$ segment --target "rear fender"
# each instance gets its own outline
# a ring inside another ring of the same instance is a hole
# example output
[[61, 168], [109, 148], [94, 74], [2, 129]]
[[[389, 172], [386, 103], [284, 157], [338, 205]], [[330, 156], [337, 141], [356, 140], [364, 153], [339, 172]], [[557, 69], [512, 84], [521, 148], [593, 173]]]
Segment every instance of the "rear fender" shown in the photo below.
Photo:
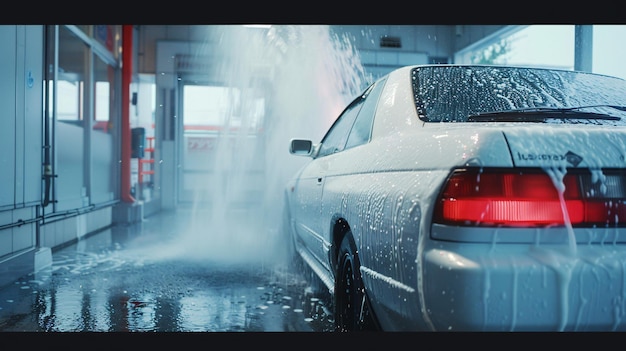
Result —
[[330, 227], [331, 239], [330, 237], [331, 246], [329, 250], [329, 261], [333, 270], [332, 269], [333, 276], [336, 275], [337, 269], [337, 262], [338, 250], [345, 235], [350, 229], [350, 227], [345, 219], [336, 215], [331, 222], [331, 229]]

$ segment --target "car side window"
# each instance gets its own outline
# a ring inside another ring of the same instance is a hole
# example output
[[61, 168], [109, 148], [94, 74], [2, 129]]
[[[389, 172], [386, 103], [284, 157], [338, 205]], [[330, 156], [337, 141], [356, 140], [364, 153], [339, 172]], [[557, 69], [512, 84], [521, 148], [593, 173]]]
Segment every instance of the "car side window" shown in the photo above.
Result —
[[318, 156], [319, 157], [325, 156], [331, 154], [344, 150], [348, 136], [364, 100], [363, 98], [364, 94], [361, 94], [354, 100], [348, 106], [337, 119], [325, 136], [322, 140]]
[[376, 106], [383, 87], [386, 80], [383, 80], [376, 83], [373, 88], [369, 89], [355, 122], [349, 135], [345, 148], [346, 149], [367, 143], [370, 139], [371, 135]]

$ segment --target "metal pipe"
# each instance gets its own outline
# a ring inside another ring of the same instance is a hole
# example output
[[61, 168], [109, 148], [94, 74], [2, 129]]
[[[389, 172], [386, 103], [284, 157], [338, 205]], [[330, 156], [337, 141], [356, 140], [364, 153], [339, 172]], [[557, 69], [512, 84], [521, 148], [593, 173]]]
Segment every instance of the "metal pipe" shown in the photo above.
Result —
[[50, 96], [51, 92], [50, 91], [52, 77], [53, 62], [50, 62], [50, 49], [51, 31], [56, 34], [56, 28], [49, 26], [44, 26], [44, 53], [45, 57], [44, 80], [45, 84], [44, 89], [44, 122], [43, 159], [44, 157], [43, 164], [44, 196], [42, 203], [42, 207], [46, 207], [50, 203], [51, 185], [52, 172], [51, 157], [50, 124]]

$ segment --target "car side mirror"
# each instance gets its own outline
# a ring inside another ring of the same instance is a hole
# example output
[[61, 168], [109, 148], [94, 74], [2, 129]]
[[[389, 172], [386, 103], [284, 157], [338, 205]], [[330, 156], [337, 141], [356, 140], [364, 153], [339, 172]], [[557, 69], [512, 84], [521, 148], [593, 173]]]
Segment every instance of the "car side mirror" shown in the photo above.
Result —
[[291, 139], [290, 144], [289, 152], [294, 155], [308, 156], [312, 156], [313, 147], [313, 143], [311, 140], [299, 139]]

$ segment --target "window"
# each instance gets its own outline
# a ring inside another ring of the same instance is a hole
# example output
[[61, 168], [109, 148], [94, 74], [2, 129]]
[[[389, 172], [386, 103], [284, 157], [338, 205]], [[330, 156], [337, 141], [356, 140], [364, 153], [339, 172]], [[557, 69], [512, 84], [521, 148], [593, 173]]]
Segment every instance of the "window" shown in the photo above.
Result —
[[377, 82], [367, 95], [348, 138], [346, 145], [346, 149], [367, 143], [370, 139], [375, 112], [378, 100], [385, 82], [387, 80], [382, 80]]
[[[377, 99], [372, 99], [372, 103], [368, 105], [368, 114], [372, 116], [366, 116], [360, 121], [357, 129], [352, 129], [357, 117], [374, 86], [383, 86], [383, 84], [378, 84], [374, 83], [368, 87], [365, 91], [350, 103], [337, 119], [331, 128], [322, 140], [318, 157], [324, 156], [341, 151], [343, 151], [346, 147], [349, 136], [353, 138], [351, 142], [350, 147], [356, 146], [366, 142], [369, 138], [371, 131], [371, 122], [373, 119], [373, 111]], [[380, 90], [377, 90], [376, 97], [380, 94]]]
[[73, 121], [82, 121], [84, 118], [84, 76], [86, 69], [86, 64], [84, 58], [89, 52], [88, 46], [70, 31], [64, 27], [60, 27], [59, 52], [59, 77], [57, 86], [58, 92], [56, 92], [57, 100], [57, 116], [58, 120]]
[[107, 132], [109, 131], [109, 124], [113, 112], [111, 106], [114, 106], [114, 95], [115, 79], [114, 68], [108, 65], [99, 57], [95, 55], [94, 62], [94, 75], [95, 79], [94, 84], [94, 122], [93, 129], [95, 130]]
[[[475, 45], [459, 51], [455, 56], [455, 63], [472, 63], [472, 57], [481, 57], [496, 64], [503, 64], [546, 67], [566, 69], [570, 70], [574, 68], [575, 60], [575, 25], [530, 25], [528, 26], [512, 26]], [[615, 76], [626, 79], [626, 67], [623, 63], [626, 53], [626, 47], [622, 45], [615, 45], [617, 38], [623, 38], [626, 34], [626, 25], [606, 25], [593, 25], [592, 52], [592, 72], [602, 74]], [[507, 43], [506, 50], [497, 55], [492, 55], [494, 47], [502, 46], [502, 43]]]
[[353, 100], [337, 119], [322, 141], [318, 155], [318, 157], [329, 155], [344, 150], [348, 136], [353, 124], [362, 105], [363, 99], [363, 95], [362, 95]]
[[463, 64], [476, 63], [525, 66], [555, 68], [571, 70], [574, 68], [575, 49], [575, 25], [559, 25], [547, 24], [549, 25], [508, 26], [481, 41], [455, 53], [455, 63]]
[[216, 128], [227, 127], [238, 127], [241, 123], [241, 117], [239, 112], [240, 104], [240, 89], [223, 86], [197, 85], [189, 84], [185, 84], [183, 88], [183, 113], [186, 130], [194, 130], [201, 126], [206, 127], [208, 126]]
[[616, 38], [624, 38], [626, 35], [626, 25], [593, 25], [592, 72], [597, 73], [611, 75], [626, 79], [626, 66], [623, 64], [626, 57], [626, 46], [616, 44]]
[[507, 38], [510, 45], [509, 52], [506, 53], [505, 64], [541, 67], [558, 68], [571, 70], [574, 66], [575, 50], [575, 25], [532, 25], [514, 33]]

